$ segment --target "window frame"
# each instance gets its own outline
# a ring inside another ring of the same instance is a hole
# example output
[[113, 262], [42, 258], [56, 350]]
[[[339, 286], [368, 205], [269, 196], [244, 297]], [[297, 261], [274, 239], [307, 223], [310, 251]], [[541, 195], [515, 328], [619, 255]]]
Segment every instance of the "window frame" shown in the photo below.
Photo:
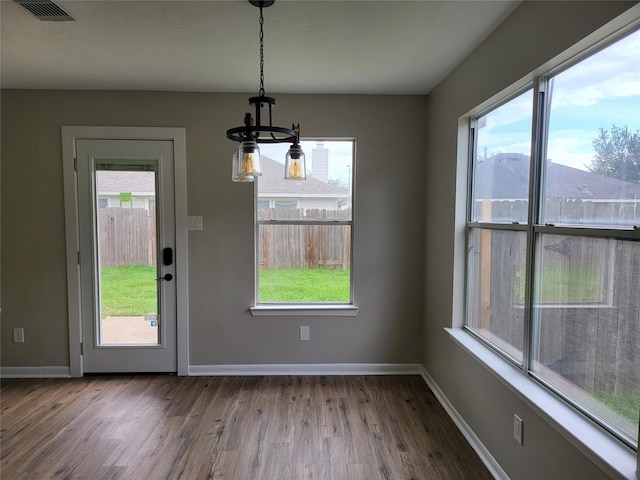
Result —
[[[549, 80], [634, 32], [640, 31], [640, 21], [636, 20], [570, 58], [557, 61], [555, 65], [543, 67], [525, 80], [511, 87], [460, 119], [461, 132], [460, 141], [466, 140], [467, 151], [459, 154], [465, 156], [466, 174], [464, 233], [463, 317], [461, 328], [448, 329], [452, 338], [468, 351], [476, 356], [492, 371], [496, 371], [495, 360], [485, 361], [489, 357], [466, 339], [470, 337], [503, 361], [516, 368], [523, 378], [541, 388], [587, 418], [588, 422], [604, 430], [615, 440], [634, 450], [640, 466], [639, 440], [634, 444], [631, 438], [596, 418], [595, 414], [534, 372], [532, 363], [537, 360], [535, 346], [540, 340], [536, 333], [535, 311], [533, 301], [537, 249], [536, 242], [541, 235], [559, 235], [571, 237], [600, 238], [640, 242], [640, 226], [613, 226], [558, 224], [560, 225], [540, 223], [543, 219], [544, 163], [548, 141], [549, 123], [551, 108], [546, 94]], [[526, 223], [512, 223], [474, 220], [475, 198], [474, 186], [478, 133], [478, 119], [499, 108], [533, 87], [533, 107], [528, 204], [528, 218]], [[472, 233], [476, 230], [524, 231], [526, 235], [526, 265], [522, 359], [522, 363], [508, 353], [508, 349], [502, 348], [481, 335], [471, 327], [473, 302], [471, 296], [471, 263], [473, 259], [470, 253]], [[516, 387], [517, 381], [511, 385], [521, 393], [531, 388]], [[563, 308], [581, 308], [580, 305], [563, 305]], [[456, 329], [465, 332], [464, 338], [457, 334]]]
[[[254, 184], [254, 265], [255, 269], [254, 288], [254, 301], [249, 310], [253, 316], [335, 316], [350, 317], [357, 316], [359, 309], [355, 303], [354, 288], [354, 245], [355, 219], [356, 137], [321, 137], [316, 136], [301, 138], [301, 142], [323, 141], [328, 142], [351, 142], [351, 163], [350, 167], [351, 185], [351, 220], [259, 220], [258, 211], [259, 194], [258, 189], [259, 179]], [[350, 260], [349, 264], [350, 280], [349, 289], [350, 297], [348, 302], [259, 302], [260, 247], [259, 243], [260, 225], [307, 225], [346, 226], [350, 227], [349, 238], [350, 242], [349, 249]], [[270, 208], [275, 200], [269, 200]], [[310, 154], [307, 158], [307, 162], [311, 161]]]
[[[471, 328], [468, 324], [471, 318], [470, 288], [472, 280], [469, 274], [471, 270], [469, 253], [472, 233], [474, 229], [483, 230], [512, 231], [524, 232], [527, 236], [525, 272], [531, 273], [530, 257], [529, 232], [532, 222], [532, 201], [531, 194], [528, 198], [528, 214], [526, 223], [511, 222], [480, 221], [474, 220], [475, 202], [475, 171], [478, 135], [478, 119], [498, 109], [528, 91], [532, 89], [532, 104], [536, 104], [536, 80], [525, 83], [467, 118], [468, 128], [468, 149], [466, 157], [467, 177], [465, 224], [465, 275], [464, 318], [462, 328], [476, 339], [502, 357], [517, 368], [524, 370], [528, 360], [529, 354], [528, 334], [524, 336], [522, 347], [522, 363], [508, 352], [509, 348], [504, 340], [505, 348], [500, 348], [496, 343], [492, 343]], [[534, 152], [536, 148], [535, 138], [536, 111], [534, 107], [531, 130], [532, 134], [530, 158], [529, 191], [531, 191], [535, 165]], [[528, 321], [530, 317], [527, 307], [530, 302], [528, 296], [533, 275], [528, 274], [525, 279], [524, 320], [523, 329], [527, 333], [529, 328]]]

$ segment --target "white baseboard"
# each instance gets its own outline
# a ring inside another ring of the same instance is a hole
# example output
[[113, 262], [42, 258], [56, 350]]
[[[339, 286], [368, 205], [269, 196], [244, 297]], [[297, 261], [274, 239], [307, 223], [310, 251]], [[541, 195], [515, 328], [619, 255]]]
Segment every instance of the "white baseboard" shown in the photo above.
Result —
[[[190, 365], [188, 369], [189, 376], [256, 375], [421, 375], [423, 368], [421, 364], [368, 364], [242, 364], [220, 365]], [[70, 377], [70, 366], [34, 366], [32, 367], [0, 367], [0, 377], [5, 378], [63, 378]]]
[[38, 366], [26, 367], [0, 367], [0, 377], [5, 378], [70, 378], [70, 368], [67, 366]]
[[484, 464], [496, 480], [510, 480], [506, 473], [462, 417], [449, 401], [430, 374], [422, 367], [420, 373], [424, 380], [445, 410], [466, 439]]
[[419, 364], [378, 364], [358, 363], [356, 364], [249, 364], [227, 365], [190, 365], [188, 371], [190, 376], [215, 376], [230, 375], [241, 376], [264, 375], [420, 375], [424, 368]]

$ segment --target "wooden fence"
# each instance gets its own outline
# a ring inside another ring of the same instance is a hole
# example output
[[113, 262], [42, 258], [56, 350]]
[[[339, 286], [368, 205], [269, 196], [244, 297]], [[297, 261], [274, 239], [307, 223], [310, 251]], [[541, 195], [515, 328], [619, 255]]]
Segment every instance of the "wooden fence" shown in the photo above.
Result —
[[[346, 269], [350, 268], [351, 232], [351, 225], [286, 225], [260, 224], [259, 229], [259, 262], [260, 268], [276, 269], [291, 268], [319, 268]], [[260, 209], [259, 218], [265, 220], [275, 219], [282, 220], [347, 220], [351, 218], [351, 210], [291, 209]]]
[[152, 266], [156, 264], [156, 220], [155, 209], [152, 205], [150, 211], [140, 208], [130, 208], [110, 207], [98, 209], [98, 230], [100, 261], [102, 266], [119, 266], [136, 264]]
[[[601, 392], [624, 394], [640, 394], [640, 242], [602, 238], [547, 234], [538, 238], [537, 254], [542, 294], [534, 311], [535, 330], [539, 338], [538, 361], [585, 391], [594, 394]], [[522, 345], [524, 318], [525, 235], [521, 232], [494, 230], [474, 230], [474, 254], [472, 278], [477, 287], [473, 303], [478, 327], [488, 330], [512, 345]], [[616, 210], [620, 216], [612, 220], [629, 222], [637, 213], [631, 208], [585, 202], [579, 205], [573, 202], [570, 206], [580, 219], [602, 219]], [[495, 201], [498, 213], [514, 207], [514, 202], [505, 205]], [[551, 288], [543, 286], [549, 281]]]
[[[259, 240], [259, 263], [261, 268], [321, 268], [344, 269], [350, 268], [351, 248], [351, 225], [260, 225]], [[138, 208], [109, 208], [98, 209], [98, 227], [101, 266], [118, 266], [135, 264], [148, 265], [156, 265], [155, 211]], [[351, 218], [351, 210], [331, 210], [309, 209], [304, 211], [293, 209], [265, 209], [260, 211], [260, 219], [301, 220], [347, 220]]]
[[[640, 200], [597, 201], [557, 198], [547, 198], [544, 203], [543, 207], [545, 223], [550, 223], [582, 225], [640, 225]], [[496, 221], [518, 221], [523, 224], [527, 221], [528, 209], [528, 202], [524, 200], [502, 200], [480, 199], [475, 202], [475, 218]]]

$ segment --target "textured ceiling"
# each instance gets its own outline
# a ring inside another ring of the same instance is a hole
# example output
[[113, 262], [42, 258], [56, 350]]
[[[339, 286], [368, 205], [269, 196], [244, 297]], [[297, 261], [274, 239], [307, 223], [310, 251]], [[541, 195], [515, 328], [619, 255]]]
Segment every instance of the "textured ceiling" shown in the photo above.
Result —
[[[77, 19], [73, 22], [44, 22], [37, 19], [15, 2], [2, 0], [0, 4], [1, 26], [1, 87], [6, 88], [51, 89], [90, 89], [243, 92], [257, 91], [259, 86], [258, 9], [243, 0], [215, 1], [75, 1], [57, 2]], [[521, 3], [510, 1], [380, 1], [280, 0], [265, 10], [265, 88], [267, 93], [426, 94], [441, 80], [501, 22]]]

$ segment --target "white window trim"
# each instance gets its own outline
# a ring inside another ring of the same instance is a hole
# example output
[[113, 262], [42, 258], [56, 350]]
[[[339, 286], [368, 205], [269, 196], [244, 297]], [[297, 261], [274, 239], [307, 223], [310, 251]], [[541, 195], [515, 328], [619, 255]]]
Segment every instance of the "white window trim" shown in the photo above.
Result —
[[316, 316], [339, 317], [356, 317], [360, 308], [354, 305], [330, 304], [313, 305], [311, 304], [260, 304], [250, 308], [251, 316]]

